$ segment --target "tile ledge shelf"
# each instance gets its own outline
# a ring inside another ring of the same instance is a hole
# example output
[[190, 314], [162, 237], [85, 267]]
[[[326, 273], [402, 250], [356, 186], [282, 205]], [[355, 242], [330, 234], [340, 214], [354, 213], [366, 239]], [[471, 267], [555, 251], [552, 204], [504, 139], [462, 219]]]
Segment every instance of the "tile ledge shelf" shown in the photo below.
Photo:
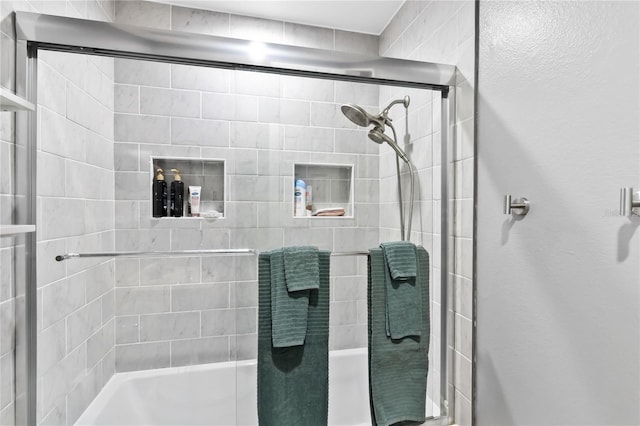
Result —
[[35, 225], [0, 225], [0, 236], [11, 236], [33, 232], [35, 232], [36, 228]]
[[0, 87], [0, 110], [5, 111], [34, 111], [36, 107], [32, 103], [16, 95], [4, 87]]

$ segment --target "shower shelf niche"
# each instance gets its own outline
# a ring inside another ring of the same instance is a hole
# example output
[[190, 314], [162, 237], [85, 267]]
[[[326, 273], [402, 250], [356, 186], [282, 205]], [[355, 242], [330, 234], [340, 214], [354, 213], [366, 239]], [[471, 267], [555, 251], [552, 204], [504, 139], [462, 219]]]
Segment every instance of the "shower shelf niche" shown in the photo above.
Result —
[[293, 197], [293, 187], [291, 191], [292, 197], [292, 213], [295, 218], [324, 219], [331, 219], [354, 218], [354, 196], [353, 192], [354, 184], [354, 166], [351, 164], [298, 163], [294, 165], [294, 171], [293, 181], [300, 179], [304, 181], [307, 187], [312, 186], [312, 213], [322, 209], [343, 208], [345, 212], [344, 216], [307, 216], [305, 217], [295, 216]]
[[[166, 220], [180, 220], [209, 219], [202, 214], [215, 211], [221, 214], [216, 219], [225, 218], [226, 180], [224, 159], [203, 159], [168, 157], [151, 157], [150, 166], [150, 178], [149, 192], [152, 203], [152, 184], [158, 168], [163, 169], [169, 199], [168, 204], [170, 204], [171, 190], [171, 183], [174, 179], [174, 175], [171, 169], [178, 169], [184, 184], [184, 209], [182, 217], [165, 216], [151, 219]], [[188, 207], [189, 186], [201, 186], [200, 207], [200, 216], [189, 216]]]

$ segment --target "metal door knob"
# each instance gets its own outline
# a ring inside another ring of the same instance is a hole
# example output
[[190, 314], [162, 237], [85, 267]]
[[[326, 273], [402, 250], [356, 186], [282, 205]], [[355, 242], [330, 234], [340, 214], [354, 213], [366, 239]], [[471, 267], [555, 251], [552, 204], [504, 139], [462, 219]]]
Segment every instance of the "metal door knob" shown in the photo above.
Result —
[[640, 191], [634, 192], [633, 187], [626, 187], [620, 189], [620, 215], [625, 216], [629, 216], [633, 214], [640, 216]]
[[524, 216], [529, 212], [530, 206], [530, 202], [524, 197], [517, 198], [512, 200], [512, 195], [505, 195], [504, 202], [504, 214], [510, 214]]

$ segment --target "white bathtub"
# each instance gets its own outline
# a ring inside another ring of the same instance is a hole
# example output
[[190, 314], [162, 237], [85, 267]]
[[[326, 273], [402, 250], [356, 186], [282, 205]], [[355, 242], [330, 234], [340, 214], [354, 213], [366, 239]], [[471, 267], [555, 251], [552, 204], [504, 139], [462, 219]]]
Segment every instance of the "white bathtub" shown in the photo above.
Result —
[[[78, 420], [75, 425], [124, 425], [205, 425], [209, 426], [258, 425], [257, 415], [256, 360], [219, 363], [194, 366], [170, 368], [115, 374]], [[366, 349], [330, 351], [329, 368], [329, 425], [370, 425], [368, 393], [367, 354]]]

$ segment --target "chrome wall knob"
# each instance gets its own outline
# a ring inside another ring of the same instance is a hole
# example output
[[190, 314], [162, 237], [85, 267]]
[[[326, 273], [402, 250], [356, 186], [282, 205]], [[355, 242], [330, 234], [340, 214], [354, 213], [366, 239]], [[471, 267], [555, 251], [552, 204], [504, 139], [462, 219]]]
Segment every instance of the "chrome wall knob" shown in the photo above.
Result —
[[530, 207], [530, 202], [524, 197], [513, 199], [511, 195], [505, 195], [504, 202], [504, 213], [522, 216], [526, 215], [529, 211]]
[[623, 216], [640, 215], [640, 191], [634, 192], [633, 188], [629, 187], [625, 187], [620, 189], [620, 215]]

